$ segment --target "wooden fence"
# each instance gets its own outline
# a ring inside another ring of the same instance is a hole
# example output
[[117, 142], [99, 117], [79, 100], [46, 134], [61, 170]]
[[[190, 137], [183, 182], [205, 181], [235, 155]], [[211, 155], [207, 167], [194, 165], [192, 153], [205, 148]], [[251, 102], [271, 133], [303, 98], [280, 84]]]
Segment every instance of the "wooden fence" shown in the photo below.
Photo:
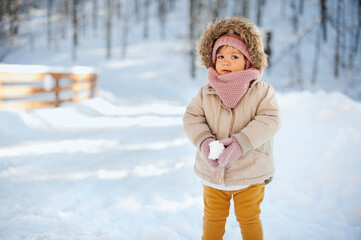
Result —
[[98, 78], [96, 73], [92, 72], [87, 72], [79, 73], [62, 69], [64, 71], [51, 71], [51, 67], [48, 71], [42, 72], [26, 71], [21, 72], [21, 68], [17, 71], [6, 71], [6, 67], [2, 67], [0, 70], [0, 109], [18, 108], [25, 109], [30, 109], [42, 107], [58, 107], [62, 102], [77, 101], [93, 97], [96, 91]]

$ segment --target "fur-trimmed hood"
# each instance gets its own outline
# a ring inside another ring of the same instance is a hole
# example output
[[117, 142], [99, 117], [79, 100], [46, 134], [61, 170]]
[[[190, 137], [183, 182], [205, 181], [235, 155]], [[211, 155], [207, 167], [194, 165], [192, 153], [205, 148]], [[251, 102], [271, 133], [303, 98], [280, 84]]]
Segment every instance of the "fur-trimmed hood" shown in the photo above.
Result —
[[253, 61], [252, 67], [256, 68], [262, 73], [264, 69], [268, 66], [267, 56], [264, 51], [263, 46], [263, 40], [258, 27], [247, 19], [237, 16], [229, 18], [223, 18], [214, 22], [209, 23], [202, 35], [197, 45], [197, 50], [200, 57], [201, 62], [207, 69], [214, 66], [212, 62], [212, 54], [213, 46], [216, 40], [220, 37], [225, 34], [238, 34], [246, 44], [249, 53]]

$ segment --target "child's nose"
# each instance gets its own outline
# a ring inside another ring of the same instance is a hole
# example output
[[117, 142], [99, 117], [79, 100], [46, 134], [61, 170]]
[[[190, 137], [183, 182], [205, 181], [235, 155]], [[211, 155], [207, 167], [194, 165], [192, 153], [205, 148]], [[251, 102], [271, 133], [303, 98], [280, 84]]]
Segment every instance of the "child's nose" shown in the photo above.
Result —
[[221, 63], [225, 66], [226, 66], [230, 65], [230, 62], [226, 60], [225, 60]]

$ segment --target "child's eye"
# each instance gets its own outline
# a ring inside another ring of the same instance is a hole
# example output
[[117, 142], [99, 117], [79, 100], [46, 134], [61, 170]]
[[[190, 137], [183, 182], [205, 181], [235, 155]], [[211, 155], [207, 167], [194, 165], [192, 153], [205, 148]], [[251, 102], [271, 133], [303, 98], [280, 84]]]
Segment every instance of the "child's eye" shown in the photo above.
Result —
[[222, 55], [218, 55], [217, 58], [219, 59], [223, 59], [225, 57]]
[[235, 59], [239, 59], [239, 57], [235, 55], [233, 55], [232, 58]]

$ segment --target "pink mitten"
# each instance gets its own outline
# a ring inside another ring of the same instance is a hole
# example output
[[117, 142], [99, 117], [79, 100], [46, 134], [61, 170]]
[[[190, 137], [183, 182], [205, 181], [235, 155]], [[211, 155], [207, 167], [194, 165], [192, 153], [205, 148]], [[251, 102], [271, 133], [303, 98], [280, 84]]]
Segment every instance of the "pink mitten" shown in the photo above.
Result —
[[209, 159], [210, 148], [209, 143], [216, 140], [213, 138], [206, 138], [201, 144], [201, 151], [205, 160], [210, 167], [214, 169], [218, 167], [219, 166], [218, 161], [213, 160]]
[[231, 137], [231, 138], [224, 139], [219, 142], [223, 143], [226, 148], [220, 156], [218, 162], [219, 166], [221, 166], [223, 167], [227, 165], [231, 162], [238, 159], [241, 156], [243, 152], [240, 145], [235, 137]]

